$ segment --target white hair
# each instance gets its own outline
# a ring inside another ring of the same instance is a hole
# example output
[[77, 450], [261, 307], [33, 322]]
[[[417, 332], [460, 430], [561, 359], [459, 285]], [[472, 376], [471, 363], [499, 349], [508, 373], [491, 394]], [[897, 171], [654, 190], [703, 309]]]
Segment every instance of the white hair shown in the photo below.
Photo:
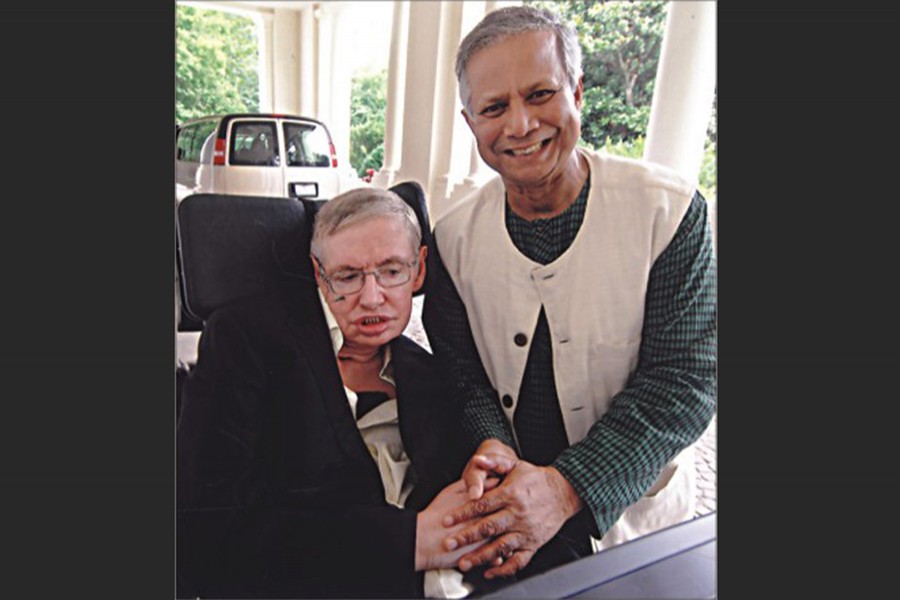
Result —
[[511, 36], [533, 31], [552, 31], [556, 39], [558, 52], [570, 89], [574, 91], [582, 74], [582, 54], [576, 31], [573, 27], [549, 11], [528, 6], [510, 6], [490, 12], [463, 39], [457, 52], [455, 70], [459, 86], [460, 99], [467, 112], [472, 115], [471, 93], [465, 69], [470, 58], [480, 50], [502, 41]]
[[325, 203], [315, 216], [311, 244], [311, 252], [319, 261], [323, 260], [322, 247], [324, 239], [350, 226], [379, 217], [395, 218], [405, 226], [414, 255], [418, 250], [421, 244], [422, 235], [420, 223], [413, 209], [398, 195], [392, 191], [375, 188], [357, 188], [338, 195]]

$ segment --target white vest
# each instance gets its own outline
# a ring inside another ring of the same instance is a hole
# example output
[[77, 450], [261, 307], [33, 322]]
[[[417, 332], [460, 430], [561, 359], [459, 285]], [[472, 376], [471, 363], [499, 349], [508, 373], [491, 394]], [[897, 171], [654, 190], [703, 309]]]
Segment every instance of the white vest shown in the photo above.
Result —
[[[474, 340], [487, 375], [501, 398], [508, 396], [514, 401], [510, 407], [502, 405], [511, 429], [532, 337], [542, 305], [546, 313], [551, 337], [555, 382], [569, 444], [583, 440], [591, 426], [607, 411], [611, 398], [622, 389], [637, 365], [649, 272], [655, 261], [670, 242], [689, 206], [695, 188], [670, 170], [658, 165], [586, 152], [591, 172], [591, 187], [582, 224], [571, 246], [556, 260], [544, 266], [525, 257], [514, 246], [505, 227], [505, 190], [501, 178], [495, 178], [447, 212], [435, 225], [435, 237], [445, 265], [465, 305]], [[694, 454], [690, 447], [669, 464], [649, 493], [630, 508], [602, 540], [605, 547], [693, 517]]]

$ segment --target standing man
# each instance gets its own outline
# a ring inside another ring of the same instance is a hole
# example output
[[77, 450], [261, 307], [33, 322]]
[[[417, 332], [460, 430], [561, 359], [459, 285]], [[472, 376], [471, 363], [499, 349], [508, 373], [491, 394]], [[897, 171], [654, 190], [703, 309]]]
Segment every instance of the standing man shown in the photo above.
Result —
[[[534, 574], [593, 552], [593, 537], [603, 548], [693, 517], [695, 475], [691, 447], [710, 422], [715, 410], [716, 332], [715, 264], [705, 201], [694, 186], [660, 165], [608, 156], [578, 148], [583, 91], [580, 49], [575, 31], [548, 12], [518, 5], [489, 13], [461, 42], [455, 66], [465, 118], [485, 162], [499, 174], [436, 222], [435, 286], [425, 299], [424, 321], [435, 353], [456, 383], [453, 392], [474, 454], [462, 474], [472, 500], [444, 517], [447, 526], [474, 516], [482, 518], [446, 538], [446, 550], [488, 539], [493, 541], [460, 557], [461, 570], [485, 564], [485, 577]], [[500, 475], [503, 483], [485, 492], [485, 482]]]

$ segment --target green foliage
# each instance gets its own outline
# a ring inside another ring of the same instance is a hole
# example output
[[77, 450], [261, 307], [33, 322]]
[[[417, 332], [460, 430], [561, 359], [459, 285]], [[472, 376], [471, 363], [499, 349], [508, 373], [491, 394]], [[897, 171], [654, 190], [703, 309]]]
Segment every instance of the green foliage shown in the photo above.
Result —
[[597, 87], [585, 91], [582, 112], [582, 138], [590, 145], [598, 148], [604, 144], [604, 140], [611, 138], [618, 141], [632, 139], [639, 136], [645, 136], [649, 119], [650, 103], [638, 106], [627, 104], [623, 98], [606, 93]]
[[583, 56], [585, 100], [582, 115], [582, 137], [589, 146], [599, 148], [606, 144], [606, 140], [623, 141], [646, 135], [655, 76], [659, 59], [666, 14], [666, 1], [606, 2], [595, 0], [579, 0], [567, 2], [556, 2], [544, 0], [526, 0], [527, 4], [549, 9], [574, 25], [578, 33]]
[[351, 100], [350, 161], [359, 176], [364, 178], [367, 169], [371, 168], [377, 171], [383, 163], [386, 101], [387, 71], [383, 70], [379, 72], [354, 76], [352, 81]]
[[603, 143], [596, 148], [598, 151], [612, 155], [640, 159], [643, 155], [645, 144], [645, 139], [642, 135], [628, 140], [621, 140], [615, 141], [608, 137], [604, 139]]
[[717, 179], [716, 144], [707, 139], [699, 174], [699, 182], [698, 186], [701, 193], [708, 201], [717, 195]]
[[197, 117], [228, 112], [257, 112], [259, 103], [258, 50], [255, 24], [251, 19], [216, 10], [210, 10], [178, 5], [176, 9], [176, 118], [178, 122]]

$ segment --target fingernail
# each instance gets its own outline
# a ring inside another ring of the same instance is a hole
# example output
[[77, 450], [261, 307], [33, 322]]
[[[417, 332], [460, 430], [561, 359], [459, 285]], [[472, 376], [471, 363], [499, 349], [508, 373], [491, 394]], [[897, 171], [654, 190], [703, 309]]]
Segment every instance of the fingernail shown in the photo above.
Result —
[[494, 577], [493, 573], [489, 572], [485, 572], [483, 576], [486, 579], [491, 579]]
[[468, 560], [464, 560], [460, 562], [459, 566], [460, 570], [465, 571], [466, 571], [470, 570], [472, 565], [471, 564]]
[[444, 526], [449, 526], [453, 525], [453, 518], [450, 516], [445, 516], [442, 522]]
[[446, 541], [445, 545], [448, 551], [451, 551], [456, 549], [458, 545], [457, 541], [455, 539], [451, 538]]

